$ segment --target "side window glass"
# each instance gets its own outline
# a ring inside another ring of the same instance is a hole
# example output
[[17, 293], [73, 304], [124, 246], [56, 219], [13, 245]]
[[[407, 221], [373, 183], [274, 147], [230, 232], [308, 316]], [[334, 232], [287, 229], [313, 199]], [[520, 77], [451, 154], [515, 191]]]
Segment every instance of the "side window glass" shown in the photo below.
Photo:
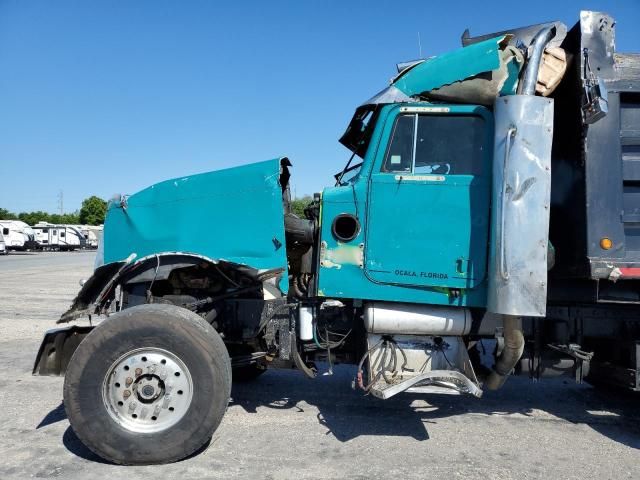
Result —
[[402, 115], [397, 118], [392, 137], [386, 156], [384, 165], [382, 170], [385, 172], [410, 172], [413, 158], [414, 135], [415, 115]]
[[4, 230], [2, 231], [3, 235], [9, 235], [9, 228], [6, 227], [2, 229]]
[[419, 174], [460, 175], [478, 175], [482, 173], [484, 138], [484, 121], [482, 117], [476, 116], [463, 116], [421, 115], [418, 119], [414, 173]]

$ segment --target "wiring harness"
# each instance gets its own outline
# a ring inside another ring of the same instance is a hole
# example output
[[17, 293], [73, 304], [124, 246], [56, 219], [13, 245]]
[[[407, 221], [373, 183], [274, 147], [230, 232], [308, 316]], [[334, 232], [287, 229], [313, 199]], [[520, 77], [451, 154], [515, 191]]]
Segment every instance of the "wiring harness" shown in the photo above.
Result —
[[[357, 373], [354, 382], [361, 389], [368, 393], [376, 382], [382, 378], [388, 384], [392, 384], [399, 373], [403, 371], [413, 372], [414, 370], [407, 367], [407, 358], [404, 351], [391, 336], [383, 336], [379, 341], [364, 354], [359, 363]], [[370, 364], [371, 373], [378, 372], [373, 375], [373, 379], [367, 384], [364, 383], [363, 376], [364, 372], [363, 367], [367, 358], [376, 359]], [[397, 352], [400, 352], [403, 362], [398, 371], [397, 367], [398, 359]]]

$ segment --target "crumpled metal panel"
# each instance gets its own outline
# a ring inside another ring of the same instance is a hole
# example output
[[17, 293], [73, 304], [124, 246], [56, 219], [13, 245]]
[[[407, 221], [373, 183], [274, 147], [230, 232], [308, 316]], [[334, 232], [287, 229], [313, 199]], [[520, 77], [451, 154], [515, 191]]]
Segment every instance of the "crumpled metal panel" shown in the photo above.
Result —
[[286, 158], [273, 160], [168, 180], [151, 186], [119, 202], [110, 202], [104, 230], [104, 260], [106, 264], [123, 260], [133, 254], [140, 258], [165, 252], [178, 252], [196, 254], [213, 259], [248, 265], [257, 269], [287, 268], [284, 225], [283, 190], [280, 184], [281, 174], [284, 184], [289, 179], [286, 169], [289, 164]]
[[497, 96], [514, 95], [518, 86], [519, 73], [524, 63], [524, 57], [516, 47], [508, 46], [500, 52], [500, 67], [490, 72], [484, 72], [478, 75], [440, 87], [424, 94], [424, 96], [435, 100], [478, 104], [488, 106], [492, 106]]
[[494, 112], [495, 122], [494, 167], [493, 171], [491, 232], [488, 295], [488, 310], [495, 313], [520, 316], [546, 316], [547, 262], [551, 173], [551, 154], [553, 123], [553, 100], [543, 97], [524, 95], [497, 98]]
[[[418, 62], [413, 62], [392, 81], [392, 86], [407, 97], [430, 97], [444, 100], [491, 105], [495, 97], [502, 94], [509, 95], [515, 93], [515, 87], [522, 62], [522, 58], [518, 51], [511, 47], [506, 51], [509, 36], [499, 36]], [[471, 80], [481, 84], [470, 89], [464, 87], [455, 91], [442, 91], [444, 87]], [[439, 94], [433, 95], [437, 89]], [[381, 97], [387, 98], [388, 94]]]
[[528, 47], [536, 34], [545, 27], [551, 26], [555, 27], [556, 31], [555, 36], [551, 39], [547, 45], [548, 48], [556, 47], [560, 46], [562, 42], [565, 38], [567, 33], [567, 28], [565, 24], [559, 21], [543, 23], [522, 27], [471, 37], [468, 29], [462, 34], [461, 41], [464, 47], [493, 38], [504, 35], [511, 35], [511, 39], [509, 39], [509, 44], [514, 46], [521, 43]]
[[378, 93], [362, 104], [363, 105], [387, 104], [394, 103], [411, 102], [412, 98], [408, 96], [396, 87], [394, 85], [390, 85]]

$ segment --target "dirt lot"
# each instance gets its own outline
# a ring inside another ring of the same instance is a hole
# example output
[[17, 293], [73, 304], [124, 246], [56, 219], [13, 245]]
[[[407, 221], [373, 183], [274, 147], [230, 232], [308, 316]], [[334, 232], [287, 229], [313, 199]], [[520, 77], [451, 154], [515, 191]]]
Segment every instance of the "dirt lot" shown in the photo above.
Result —
[[0, 258], [0, 326], [3, 334], [0, 352], [0, 478], [59, 478], [70, 479], [113, 478], [181, 478], [269, 478], [427, 478], [439, 476], [470, 478], [592, 478], [605, 479], [640, 478], [640, 398], [605, 395], [589, 387], [561, 381], [546, 381], [536, 385], [523, 378], [512, 378], [500, 393], [486, 393], [482, 401], [467, 397], [402, 395], [383, 402], [350, 390], [351, 367], [339, 368], [334, 376], [310, 381], [294, 371], [272, 371], [250, 384], [234, 386], [233, 399], [226, 416], [207, 449], [192, 458], [167, 466], [125, 467], [106, 464], [82, 446], [69, 427], [62, 404], [62, 378], [32, 377], [30, 371], [43, 332], [52, 326], [79, 289], [78, 280], [91, 274], [94, 254], [87, 252], [65, 253], [16, 254]]

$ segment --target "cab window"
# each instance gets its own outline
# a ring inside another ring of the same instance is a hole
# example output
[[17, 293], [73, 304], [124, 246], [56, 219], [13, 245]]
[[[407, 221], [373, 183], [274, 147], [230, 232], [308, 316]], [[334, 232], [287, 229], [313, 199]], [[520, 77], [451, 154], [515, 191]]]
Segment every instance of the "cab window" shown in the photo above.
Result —
[[414, 167], [413, 173], [465, 175], [481, 175], [484, 139], [484, 120], [478, 116], [453, 116], [419, 115], [418, 120]]
[[410, 172], [412, 168], [415, 124], [415, 115], [402, 115], [397, 118], [395, 123], [391, 141], [389, 145], [383, 170], [387, 172]]
[[484, 138], [484, 121], [482, 117], [470, 115], [420, 115], [414, 114], [398, 116], [396, 122], [383, 167], [383, 171], [422, 174], [455, 175], [478, 175], [482, 173]]

